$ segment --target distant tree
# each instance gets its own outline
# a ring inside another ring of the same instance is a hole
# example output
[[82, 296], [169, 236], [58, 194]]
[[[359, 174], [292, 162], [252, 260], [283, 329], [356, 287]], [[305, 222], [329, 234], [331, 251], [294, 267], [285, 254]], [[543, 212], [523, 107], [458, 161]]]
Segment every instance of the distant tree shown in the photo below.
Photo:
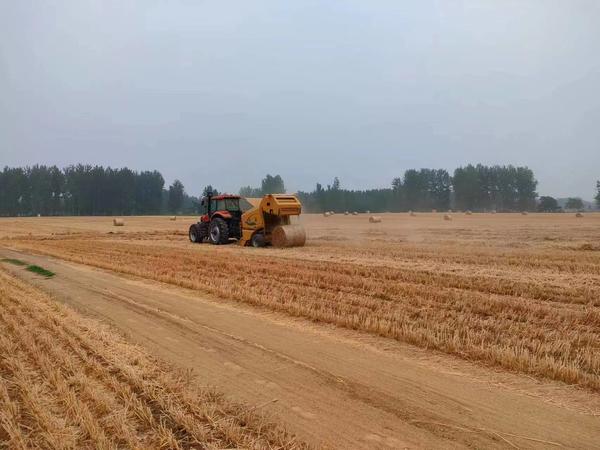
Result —
[[262, 196], [262, 192], [261, 188], [254, 188], [250, 186], [247, 186], [240, 188], [239, 193], [240, 196], [253, 198], [254, 197], [260, 197]]
[[441, 169], [437, 170], [433, 170], [427, 173], [428, 179], [428, 197], [430, 198], [432, 206], [439, 210], [447, 210], [450, 206], [450, 199], [452, 183], [449, 173], [446, 170]]
[[457, 168], [454, 173], [453, 180], [456, 208], [463, 210], [476, 210], [481, 209], [480, 194], [481, 190], [480, 177], [477, 168], [471, 164], [463, 168]]
[[261, 183], [261, 187], [262, 195], [278, 193], [285, 193], [285, 188], [283, 179], [280, 175], [272, 176], [268, 173]]
[[579, 210], [585, 209], [584, 208], [584, 204], [581, 198], [569, 198], [568, 199], [565, 206], [566, 209]]
[[65, 180], [63, 172], [56, 166], [52, 166], [50, 169], [50, 195], [51, 199], [50, 204], [50, 215], [58, 215], [62, 213], [63, 207], [64, 192]]
[[206, 185], [208, 186], [205, 186], [202, 193], [202, 197], [205, 197], [209, 194], [207, 193], [211, 193], [211, 195], [218, 195], [219, 193], [219, 191], [211, 185]]
[[550, 196], [543, 196], [539, 198], [538, 211], [543, 212], [555, 212], [559, 210], [560, 210], [560, 208], [556, 199]]
[[519, 209], [523, 211], [532, 208], [535, 204], [535, 200], [537, 196], [536, 187], [537, 189], [537, 182], [532, 171], [526, 167], [518, 167], [516, 175], [516, 183], [518, 202]]
[[396, 212], [404, 209], [405, 199], [404, 187], [402, 177], [397, 177], [392, 180], [391, 184], [392, 188], [393, 207], [390, 209]]
[[157, 171], [144, 171], [136, 175], [135, 180], [135, 203], [136, 213], [141, 214], [156, 214], [160, 213], [162, 205], [162, 192], [164, 188], [164, 177]]
[[331, 186], [331, 190], [334, 191], [339, 191], [341, 187], [341, 185], [340, 181], [338, 177], [335, 177]]
[[169, 188], [168, 201], [168, 207], [169, 211], [174, 212], [179, 212], [183, 204], [185, 193], [183, 184], [179, 180], [175, 180]]
[[597, 193], [595, 197], [596, 203], [598, 208], [600, 209], [600, 181], [597, 181], [596, 188], [597, 189]]

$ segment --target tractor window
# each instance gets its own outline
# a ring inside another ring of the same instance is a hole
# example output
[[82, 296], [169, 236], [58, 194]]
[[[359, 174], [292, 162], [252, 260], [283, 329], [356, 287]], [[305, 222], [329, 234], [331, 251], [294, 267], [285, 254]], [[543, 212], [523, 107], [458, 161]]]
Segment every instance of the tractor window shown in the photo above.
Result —
[[239, 211], [239, 200], [237, 199], [225, 199], [220, 203], [223, 203], [223, 209], [230, 211]]
[[206, 199], [204, 199], [201, 201], [200, 208], [200, 214], [202, 214], [203, 215], [208, 213], [207, 203], [208, 203]]
[[[210, 204], [211, 213], [212, 213], [219, 210], [220, 209], [220, 205], [217, 204], [217, 200], [213, 199], [211, 199], [211, 206]], [[218, 207], [219, 205], [219, 209]]]
[[241, 211], [244, 212], [245, 212], [253, 208], [253, 206], [249, 201], [244, 198], [240, 198], [239, 201], [239, 206]]

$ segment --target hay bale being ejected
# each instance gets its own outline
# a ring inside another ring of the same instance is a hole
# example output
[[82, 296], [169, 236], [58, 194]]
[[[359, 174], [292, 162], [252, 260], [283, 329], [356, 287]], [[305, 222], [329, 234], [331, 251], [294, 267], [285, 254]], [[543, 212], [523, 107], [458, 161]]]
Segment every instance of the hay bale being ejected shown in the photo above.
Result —
[[381, 223], [382, 221], [382, 220], [381, 216], [370, 216], [369, 218], [369, 222], [372, 223]]
[[121, 218], [114, 218], [113, 221], [113, 226], [124, 226], [125, 224], [123, 219]]
[[285, 225], [275, 227], [272, 233], [271, 238], [272, 245], [279, 248], [286, 247], [304, 246], [306, 241], [306, 234], [304, 228], [300, 225]]

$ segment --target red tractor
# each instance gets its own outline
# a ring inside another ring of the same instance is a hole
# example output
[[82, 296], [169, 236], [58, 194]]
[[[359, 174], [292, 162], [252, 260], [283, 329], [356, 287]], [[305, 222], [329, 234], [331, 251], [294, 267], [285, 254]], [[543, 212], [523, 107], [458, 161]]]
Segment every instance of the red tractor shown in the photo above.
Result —
[[225, 244], [229, 243], [230, 239], [241, 239], [242, 235], [241, 220], [243, 212], [253, 207], [246, 199], [239, 196], [226, 194], [213, 196], [210, 192], [201, 200], [201, 216], [199, 222], [190, 226], [189, 231], [189, 237], [191, 242], [198, 243], [209, 242], [213, 244]]

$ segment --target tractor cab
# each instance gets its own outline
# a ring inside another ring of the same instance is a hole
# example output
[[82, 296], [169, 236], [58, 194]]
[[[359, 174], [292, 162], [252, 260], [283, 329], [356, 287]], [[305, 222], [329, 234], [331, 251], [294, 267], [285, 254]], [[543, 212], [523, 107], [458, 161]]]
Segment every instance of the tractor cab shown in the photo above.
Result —
[[200, 207], [201, 216], [199, 222], [191, 226], [189, 232], [189, 237], [192, 242], [202, 242], [209, 241], [214, 244], [224, 244], [228, 243], [230, 239], [240, 239], [242, 235], [241, 226], [241, 218], [243, 213], [253, 206], [244, 198], [236, 195], [225, 194], [213, 196], [211, 192], [201, 200]]

